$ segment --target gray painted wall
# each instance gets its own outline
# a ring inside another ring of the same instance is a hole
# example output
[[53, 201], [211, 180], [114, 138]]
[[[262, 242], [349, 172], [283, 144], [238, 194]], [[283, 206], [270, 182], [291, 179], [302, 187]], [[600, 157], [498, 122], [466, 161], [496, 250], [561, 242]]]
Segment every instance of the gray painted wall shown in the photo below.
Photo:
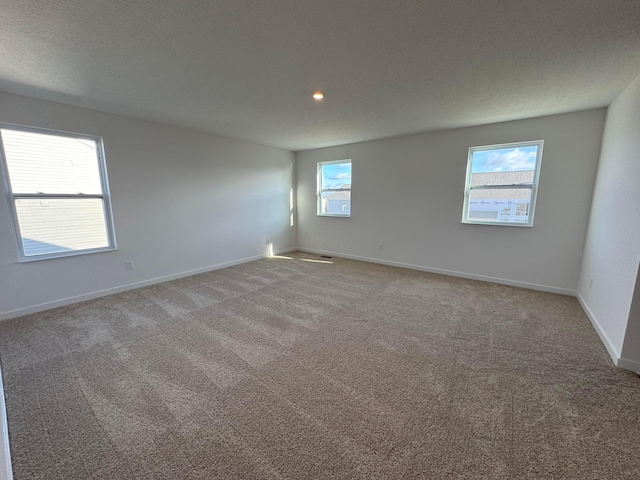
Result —
[[[573, 294], [578, 281], [605, 116], [604, 108], [568, 114], [394, 138], [300, 152], [296, 154], [298, 225], [298, 246], [306, 250], [332, 253], [386, 263], [408, 265], [419, 268], [564, 293]], [[545, 140], [534, 228], [472, 225], [461, 224], [468, 147], [540, 139]], [[340, 159], [352, 159], [352, 218], [317, 217], [316, 212], [316, 162]]]
[[[290, 226], [290, 191], [294, 178], [293, 153], [287, 151], [69, 106], [0, 93], [0, 122], [19, 124], [102, 136], [104, 140], [118, 251], [24, 263], [19, 263], [13, 223], [5, 194], [0, 195], [0, 319], [127, 288], [134, 285], [236, 262], [264, 255], [267, 235], [274, 243], [275, 251], [296, 246], [296, 228]], [[123, 264], [127, 260], [134, 261], [134, 271], [126, 271]]]
[[[640, 258], [640, 76], [614, 100], [608, 108], [597, 177], [579, 284], [577, 290], [580, 299], [614, 360], [623, 357], [617, 364], [640, 372], [640, 309], [637, 304], [630, 318], [631, 308]], [[594, 285], [589, 287], [591, 277]]]

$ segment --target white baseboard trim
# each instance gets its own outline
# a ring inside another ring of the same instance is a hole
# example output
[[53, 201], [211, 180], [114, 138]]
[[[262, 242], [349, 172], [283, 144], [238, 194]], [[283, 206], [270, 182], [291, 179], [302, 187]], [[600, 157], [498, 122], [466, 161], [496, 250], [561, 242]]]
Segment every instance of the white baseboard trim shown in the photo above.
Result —
[[[164, 276], [111, 288], [92, 292], [23, 308], [0, 313], [0, 321], [6, 320], [58, 307], [89, 300], [109, 295], [169, 281], [211, 271], [216, 270], [265, 258], [265, 255], [255, 255], [257, 256], [248, 257], [205, 267]], [[286, 253], [297, 250], [296, 248], [291, 248], [278, 253]]]
[[13, 480], [8, 431], [8, 427], [4, 391], [1, 370], [0, 366], [0, 480]]
[[616, 366], [621, 368], [635, 372], [639, 374], [640, 374], [640, 362], [633, 360], [629, 360], [622, 358], [620, 358]]
[[306, 248], [298, 248], [299, 251], [350, 259], [415, 270], [476, 280], [535, 290], [572, 296], [576, 294], [575, 290], [543, 285], [524, 282], [501, 278], [455, 271], [398, 262], [379, 259], [332, 252]]
[[575, 295], [587, 317], [599, 336], [601, 341], [611, 358], [615, 366], [627, 369], [628, 368], [620, 364], [621, 362], [620, 355], [608, 336], [601, 326], [597, 319], [579, 292], [576, 292]]

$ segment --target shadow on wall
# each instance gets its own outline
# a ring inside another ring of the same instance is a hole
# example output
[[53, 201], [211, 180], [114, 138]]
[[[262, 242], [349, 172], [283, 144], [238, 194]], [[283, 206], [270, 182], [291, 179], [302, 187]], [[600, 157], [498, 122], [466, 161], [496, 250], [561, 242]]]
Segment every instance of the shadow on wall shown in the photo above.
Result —
[[640, 264], [636, 276], [634, 292], [632, 298], [628, 321], [620, 359], [622, 359], [636, 366], [632, 369], [640, 374]]

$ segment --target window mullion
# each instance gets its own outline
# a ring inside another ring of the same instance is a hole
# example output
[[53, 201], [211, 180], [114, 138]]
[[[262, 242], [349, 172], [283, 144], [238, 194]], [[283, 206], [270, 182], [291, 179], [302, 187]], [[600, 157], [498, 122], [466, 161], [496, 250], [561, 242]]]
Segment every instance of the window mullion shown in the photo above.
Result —
[[516, 184], [512, 185], [473, 185], [469, 186], [469, 190], [479, 190], [484, 189], [488, 190], [499, 189], [532, 189], [533, 185], [529, 184], [525, 185]]
[[48, 194], [42, 193], [30, 194], [12, 193], [13, 199], [20, 198], [30, 199], [45, 198], [53, 199], [55, 198], [59, 198], [63, 199], [68, 198], [80, 199], [85, 198], [94, 198], [103, 199], [105, 195], [99, 194]]

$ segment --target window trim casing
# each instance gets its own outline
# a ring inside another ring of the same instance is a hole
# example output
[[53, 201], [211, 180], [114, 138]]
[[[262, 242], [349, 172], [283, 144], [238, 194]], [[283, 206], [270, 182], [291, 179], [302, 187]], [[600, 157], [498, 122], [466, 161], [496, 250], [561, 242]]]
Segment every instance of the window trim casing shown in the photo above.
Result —
[[[532, 141], [523, 141], [474, 147], [470, 147], [468, 153], [462, 220], [463, 224], [517, 227], [533, 227], [534, 221], [535, 208], [537, 200], [537, 194], [542, 157], [544, 140], [534, 140]], [[474, 152], [511, 148], [524, 147], [537, 146], [536, 161], [533, 180], [531, 186], [525, 185], [496, 185], [471, 187], [471, 181]], [[471, 190], [476, 190], [521, 189], [531, 189], [530, 209], [527, 223], [475, 221], [468, 218], [469, 198]]]
[[[322, 180], [322, 166], [334, 164], [349, 164], [352, 172], [353, 168], [353, 164], [352, 159], [341, 159], [343, 160], [322, 161], [317, 163], [316, 192], [316, 212], [317, 216], [324, 217], [347, 218], [351, 218], [351, 194], [352, 188], [346, 189], [335, 189], [321, 188]], [[348, 215], [337, 214], [321, 213], [322, 192], [343, 192], [348, 191], [350, 195], [350, 206]]]
[[[8, 165], [4, 148], [4, 143], [0, 136], [0, 158], [1, 170], [4, 177], [5, 190], [13, 222], [17, 245], [18, 259], [19, 263], [25, 263], [56, 258], [77, 256], [117, 250], [117, 246], [112, 209], [103, 138], [98, 136], [51, 129], [0, 122], [0, 129], [19, 131], [79, 139], [85, 139], [96, 143], [96, 153], [102, 194], [15, 194], [12, 189], [9, 174]], [[103, 247], [25, 256], [22, 238], [15, 203], [15, 198], [98, 198], [102, 199], [104, 218], [108, 245]]]

